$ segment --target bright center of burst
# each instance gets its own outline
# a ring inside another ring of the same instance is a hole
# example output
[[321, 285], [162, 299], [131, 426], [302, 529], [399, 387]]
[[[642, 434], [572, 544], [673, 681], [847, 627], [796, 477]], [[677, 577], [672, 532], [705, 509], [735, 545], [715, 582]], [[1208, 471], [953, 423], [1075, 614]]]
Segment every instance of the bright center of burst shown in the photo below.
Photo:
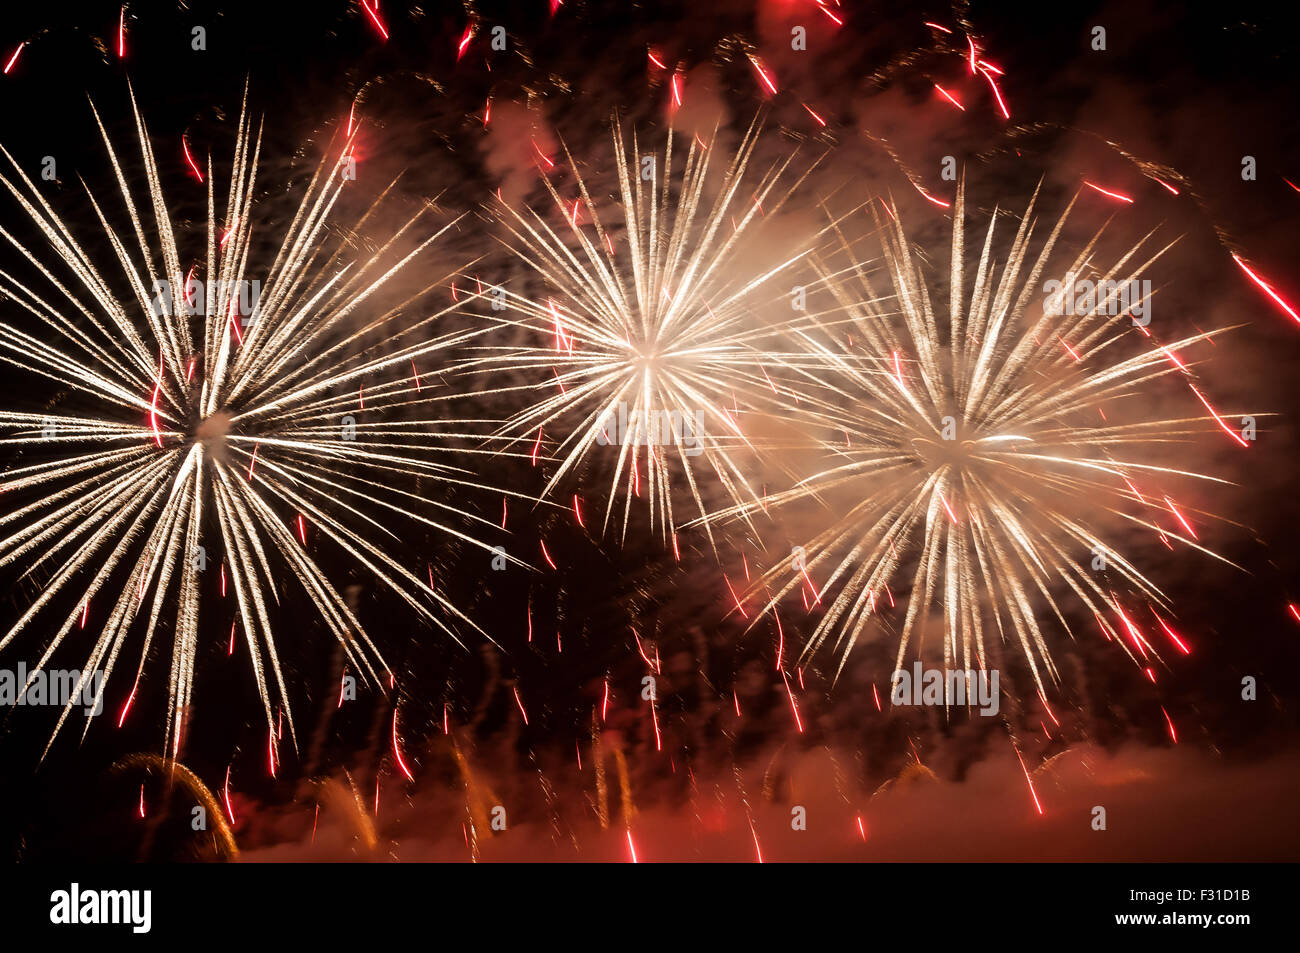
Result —
[[226, 438], [230, 430], [231, 420], [230, 416], [223, 412], [216, 412], [198, 422], [193, 431], [193, 439], [203, 444], [206, 451], [215, 453], [222, 451], [226, 444]]

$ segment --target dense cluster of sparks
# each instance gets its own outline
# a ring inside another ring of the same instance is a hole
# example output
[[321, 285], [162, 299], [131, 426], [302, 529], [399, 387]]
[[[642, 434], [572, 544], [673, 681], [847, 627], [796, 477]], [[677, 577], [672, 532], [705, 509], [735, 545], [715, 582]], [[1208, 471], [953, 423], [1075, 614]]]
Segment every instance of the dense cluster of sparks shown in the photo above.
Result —
[[[766, 608], [796, 589], [823, 610], [808, 641], [808, 652], [830, 639], [845, 655], [899, 593], [910, 594], [899, 633], [898, 666], [934, 612], [941, 615], [943, 657], [948, 668], [989, 668], [989, 633], [1019, 644], [1043, 693], [1043, 672], [1057, 678], [1042, 620], [1046, 614], [1072, 630], [1061, 592], [1072, 592], [1106, 634], [1143, 665], [1155, 651], [1122, 598], [1145, 599], [1160, 626], [1177, 642], [1160, 613], [1170, 609], [1162, 591], [1125, 554], [1126, 546], [1107, 530], [1129, 525], [1208, 553], [1177, 503], [1157, 488], [1163, 479], [1222, 480], [1167, 464], [1170, 448], [1213, 425], [1202, 416], [1166, 417], [1148, 412], [1152, 380], [1191, 373], [1179, 352], [1211, 337], [1211, 332], [1160, 345], [1118, 307], [1116, 293], [1100, 293], [1083, 309], [1057, 307], [1041, 293], [1069, 208], [1034, 254], [1032, 202], [1001, 261], [992, 220], [971, 277], [967, 271], [963, 189], [958, 188], [945, 305], [932, 291], [896, 216], [881, 223], [883, 259], [879, 265], [859, 260], [846, 240], [835, 268], [833, 255], [813, 259], [820, 286], [833, 302], [798, 333], [824, 370], [809, 381], [804, 404], [812, 449], [823, 457], [821, 468], [782, 493], [731, 507], [723, 516], [810, 501], [834, 504], [835, 524], [802, 545], [803, 558], [776, 566], [759, 585], [779, 583]], [[1095, 238], [1059, 272], [1067, 288], [1087, 276], [1115, 292], [1135, 281], [1165, 249], [1140, 261], [1141, 242], [1107, 269], [1094, 270]]]
[[[284, 663], [277, 649], [275, 611], [285, 579], [295, 580], [363, 679], [388, 682], [381, 655], [308, 546], [309, 530], [400, 596], [420, 616], [448, 633], [463, 613], [391, 553], [395, 535], [379, 518], [387, 514], [477, 542], [435, 514], [468, 515], [399, 487], [416, 479], [470, 485], [455, 420], [433, 413], [439, 399], [419, 375], [439, 368], [446, 352], [474, 335], [435, 330], [444, 308], [417, 311], [428, 288], [397, 301], [386, 286], [444, 232], [423, 227], [431, 211], [422, 207], [386, 240], [361, 253], [330, 228], [332, 211], [346, 185], [350, 145], [318, 166], [268, 268], [259, 271], [251, 239], [259, 211], [253, 196], [262, 134], [241, 116], [224, 210], [218, 211], [212, 167], [208, 164], [206, 234], [189, 239], [171, 219], [147, 131], [137, 109], [135, 119], [146, 193], [141, 200], [102, 123], [100, 129], [131, 226], [126, 236], [115, 230], [98, 197], [87, 191], [118, 274], [110, 276], [7, 153], [14, 171], [0, 182], [44, 237], [53, 261], [5, 230], [0, 235], [39, 275], [38, 282], [0, 271], [0, 289], [19, 311], [49, 329], [43, 337], [7, 321], [0, 325], [0, 359], [55, 386], [68, 410], [46, 413], [0, 411], [6, 451], [32, 460], [5, 472], [0, 564], [23, 564], [23, 578], [41, 584], [40, 595], [0, 640], [0, 649], [30, 628], [50, 634], [38, 664], [44, 666], [94, 606], [103, 623], [83, 666], [83, 678], [102, 668], [106, 685], [135, 631], [141, 635], [125, 718], [157, 634], [171, 632], [167, 739], [172, 752], [179, 748], [192, 695], [200, 632], [204, 570], [235, 598], [230, 651], [241, 631], [272, 734], [271, 764], [282, 713], [294, 731]], [[200, 247], [199, 281], [183, 256]], [[261, 284], [255, 303], [242, 290], [255, 275]], [[355, 225], [360, 229], [385, 199], [382, 194]]]
[[[553, 226], [543, 214], [502, 204], [499, 215], [515, 240], [512, 249], [544, 291], [500, 291], [530, 339], [524, 346], [507, 346], [483, 359], [483, 367], [530, 375], [526, 391], [545, 393], [510, 419], [507, 431], [540, 447], [544, 434], [553, 438], [557, 463], [544, 492], [551, 493], [599, 449], [609, 447], [611, 460], [592, 462], [612, 475], [604, 518], [607, 526], [622, 495], [622, 534], [626, 534], [633, 498], [646, 497], [651, 524], [676, 543], [673, 492], [679, 485], [693, 500], [708, 531], [706, 488], [698, 478], [702, 471], [715, 475], [722, 490], [734, 501], [757, 500], [741, 451], [754, 449], [739, 423], [740, 413], [770, 401], [793, 405], [765, 368], [779, 350], [792, 321], [761, 321], [755, 303], [789, 293], [773, 283], [803, 259], [807, 251], [784, 252], [771, 267], [752, 269], [748, 262], [764, 219], [777, 213], [796, 186], [778, 187], [794, 156], [775, 164], [754, 181], [748, 175], [761, 127], [754, 121], [720, 177], [710, 174], [714, 150], [696, 138], [689, 143], [681, 176], [674, 175], [674, 141], [670, 130], [662, 154], [643, 153], [634, 138], [629, 146], [616, 126], [617, 212], [594, 199], [586, 181], [575, 171], [578, 198], [567, 203], [549, 179], [544, 179], [563, 225]], [[688, 414], [682, 427], [664, 423], [664, 414]]]
[[[756, 173], [762, 124], [756, 120], [725, 159], [717, 133], [649, 151], [615, 124], [613, 189], [594, 182], [564, 146], [565, 171], [533, 143], [551, 206], [538, 210], [501, 200], [493, 210], [523, 281], [457, 294], [458, 269], [412, 293], [395, 292], [393, 279], [451, 226], [429, 229], [427, 207], [367, 252], [331, 224], [353, 146], [355, 99], [343, 149], [319, 165], [265, 269], [252, 241], [261, 135], [241, 113], [225, 205], [219, 210], [211, 161], [204, 170], [182, 136], [185, 166], [207, 192], [206, 235], [191, 240], [170, 214], [146, 126], [135, 111], [144, 195], [99, 124], [130, 228], [122, 232], [88, 188], [112, 277], [12, 159], [0, 182], [49, 247], [0, 232], [33, 275], [0, 269], [0, 290], [22, 322], [0, 321], [0, 360], [54, 387], [46, 412], [0, 409], [0, 442], [17, 462], [4, 472], [0, 560], [41, 591], [0, 641], [0, 651], [25, 632], [44, 635], [38, 670], [96, 613], [83, 675], [133, 667], [135, 679], [116, 722], [124, 722], [158, 641], [170, 640], [166, 766], [175, 769], [193, 697], [209, 556], [234, 607], [229, 652], [242, 632], [268, 725], [267, 761], [274, 776], [282, 722], [295, 732], [276, 605], [293, 580], [364, 679], [389, 686], [395, 677], [307, 541], [327, 544], [448, 636], [471, 621], [426, 578], [392, 555], [391, 516], [488, 549], [456, 525], [496, 523], [404, 485], [418, 481], [489, 490], [469, 462], [489, 446], [522, 444], [549, 468], [542, 497], [565, 496], [583, 527], [580, 487], [594, 477], [605, 491], [603, 526], [626, 538], [636, 498], [679, 559], [678, 531], [700, 525], [715, 551], [730, 520], [758, 539], [764, 517], [830, 504], [835, 520], [740, 593], [726, 582], [735, 609], [756, 598], [772, 614], [796, 590], [814, 616], [800, 662], [829, 643], [843, 660], [876, 627], [897, 637], [897, 667], [937, 632], [946, 668], [989, 669], [1006, 643], [1019, 647], [1042, 697], [1058, 679], [1050, 628], [1074, 635], [1083, 617], [1150, 674], [1160, 635], [1185, 653], [1169, 599], [1132, 556], [1132, 539], [1148, 535], [1220, 558], [1197, 539], [1203, 513], [1172, 498], [1166, 483], [1224, 482], [1171, 462], [1181, 442], [1217, 428], [1246, 446], [1205, 396], [1182, 354], [1218, 332], [1160, 343], [1102, 296], [1078, 313], [1044, 308], [1045, 277], [1129, 284], [1163, 254], [1142, 242], [1099, 270], [1096, 238], [1055, 267], [1069, 208], [1037, 246], [1032, 201], [1008, 245], [994, 213], [978, 255], [968, 255], [964, 185], [945, 198], [930, 192], [884, 140], [865, 130], [921, 196], [953, 217], [950, 269], [937, 284], [884, 199], [879, 259], [861, 257], [835, 221], [797, 246], [763, 231], [812, 170], [792, 175], [793, 154]], [[1002, 71], [964, 21], [961, 30], [926, 22], [952, 71], [927, 78], [944, 104], [964, 113], [985, 86], [994, 116], [1011, 120]], [[493, 397], [524, 398], [503, 423], [449, 418], [429, 377], [441, 370]], [[683, 105], [685, 65], [652, 46], [646, 55], [674, 120]], [[1165, 416], [1140, 397], [1170, 378], [1184, 383], [1199, 402], [1188, 416]], [[755, 46], [738, 44], [762, 100], [793, 95]], [[497, 798], [476, 782], [452, 738], [470, 810], [469, 847]], [[483, 26], [471, 10], [450, 38], [458, 64], [480, 41]], [[1240, 254], [1231, 256], [1250, 282], [1297, 322], [1297, 310]], [[472, 302], [484, 306], [476, 329], [442, 332], [438, 320]], [[796, 727], [804, 731], [780, 634], [777, 664]], [[414, 779], [393, 708], [390, 752], [403, 778]], [[594, 743], [600, 824], [610, 824], [600, 737]], [[358, 5], [378, 41], [391, 37], [378, 0]], [[613, 746], [626, 822], [634, 814], [623, 751]], [[372, 848], [375, 829], [349, 776], [351, 809]], [[1091, 196], [1132, 206], [1133, 196], [1084, 180]], [[121, 6], [114, 43], [118, 60], [127, 58], [128, 12]], [[792, 283], [825, 305], [789, 308]], [[780, 471], [794, 484], [772, 494], [758, 478]], [[799, 103], [821, 134], [834, 114]], [[262, 285], [251, 315], [241, 292], [252, 276]], [[451, 303], [429, 306], [428, 293], [451, 283]], [[814, 7], [838, 28], [843, 11], [817, 0]], [[1027, 764], [1015, 748], [1036, 810], [1043, 812]], [[516, 684], [512, 695], [525, 727], [530, 716]], [[5, 58], [4, 75], [14, 70], [26, 41]], [[650, 699], [656, 749], [663, 750], [654, 700]], [[625, 832], [629, 860], [639, 859], [630, 825]], [[234, 824], [227, 768], [223, 808]], [[1135, 163], [1173, 196], [1180, 190]], [[350, 230], [364, 227], [387, 193]], [[493, 123], [490, 92], [480, 122]], [[160, 283], [181, 292], [159, 300]]]

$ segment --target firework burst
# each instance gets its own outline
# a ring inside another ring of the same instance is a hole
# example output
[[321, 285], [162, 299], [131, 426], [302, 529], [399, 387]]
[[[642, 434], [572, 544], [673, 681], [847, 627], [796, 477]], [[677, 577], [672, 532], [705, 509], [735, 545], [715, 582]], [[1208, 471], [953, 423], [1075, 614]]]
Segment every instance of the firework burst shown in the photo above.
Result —
[[714, 184], [713, 144], [691, 140], [680, 176], [674, 173], [674, 139], [670, 129], [662, 154], [642, 153], [634, 136], [629, 146], [616, 126], [614, 140], [618, 187], [617, 212], [601, 207], [565, 148], [579, 197], [567, 202], [548, 177], [544, 182], [564, 223], [557, 231], [542, 214], [503, 204], [500, 215], [514, 240], [512, 251], [547, 290], [535, 297], [501, 290], [510, 307], [524, 315], [517, 322], [532, 342], [482, 359], [486, 366], [528, 373], [530, 393], [545, 392], [510, 420], [505, 430], [522, 440], [551, 438], [557, 464], [544, 492], [549, 494], [601, 446], [617, 447], [603, 523], [608, 528], [619, 496], [623, 496], [622, 533], [626, 534], [633, 498], [646, 497], [652, 528], [675, 540], [674, 487], [685, 486], [713, 540], [700, 473], [712, 473], [729, 500], [755, 500], [740, 453], [754, 448], [742, 425], [742, 412], [794, 407], [794, 396], [768, 369], [797, 359], [780, 346], [788, 321], [759, 319], [757, 309], [790, 291], [771, 287], [807, 253], [782, 253], [770, 267], [751, 267], [756, 236], [812, 169], [808, 169], [787, 188], [778, 187], [795, 154], [788, 155], [758, 176], [750, 175], [762, 126], [755, 120]]
[[[437, 413], [436, 388], [426, 379], [471, 334], [433, 330], [450, 308], [415, 311], [436, 282], [406, 298], [392, 279], [445, 232], [424, 227], [431, 210], [424, 206], [383, 242], [359, 252], [354, 237], [392, 189], [385, 189], [351, 229], [335, 230], [330, 216], [350, 176], [351, 144], [319, 164], [252, 302], [246, 291], [257, 260], [252, 241], [261, 132], [241, 113], [225, 210], [220, 212], [208, 161], [206, 234], [189, 241], [168, 210], [150, 138], [132, 99], [145, 188], [142, 206], [104, 126], [95, 114], [131, 228], [120, 236], [88, 186], [87, 193], [124, 298], [70, 230], [6, 151], [13, 172], [0, 181], [44, 237], [49, 255], [0, 230], [39, 281], [0, 271], [0, 286], [17, 315], [46, 328], [38, 336], [9, 321], [0, 324], [0, 359], [52, 388], [45, 412], [0, 411], [7, 452], [0, 560], [42, 587], [36, 600], [0, 640], [2, 649], [27, 629], [49, 632], [39, 667], [93, 615], [103, 628], [90, 642], [82, 681], [101, 668], [106, 685], [134, 632], [140, 636], [135, 681], [120, 718], [129, 712], [155, 638], [172, 626], [167, 741], [172, 757], [179, 751], [199, 657], [203, 573], [229, 587], [236, 607], [229, 640], [242, 633], [269, 726], [278, 724], [273, 705], [293, 724], [285, 670], [272, 622], [284, 579], [294, 580], [345, 651], [349, 667], [374, 683], [389, 675], [381, 655], [312, 552], [307, 536], [369, 572], [424, 618], [454, 638], [450, 624], [469, 621], [427, 582], [389, 554], [398, 538], [383, 519], [408, 519], [472, 544], [487, 546], [435, 516], [478, 517], [400, 486], [423, 478], [438, 485], [481, 486], [466, 468], [460, 421]], [[191, 246], [202, 249], [197, 280], [183, 257]]]
[[[970, 285], [965, 271], [964, 188], [958, 187], [945, 315], [940, 313], [896, 215], [882, 224], [883, 270], [892, 293], [877, 294], [872, 272], [842, 236], [838, 247], [850, 263], [834, 268], [820, 255], [811, 262], [833, 303], [798, 333], [826, 371], [808, 379], [806, 409], [820, 436], [809, 449], [824, 459], [818, 471], [765, 503], [832, 502], [839, 519], [761, 581], [760, 588], [773, 587], [767, 610], [796, 588], [824, 609], [804, 650], [811, 653], [829, 639], [844, 655], [898, 595], [907, 599], [898, 648], [899, 668], [913, 639], [923, 637], [932, 612], [942, 612], [944, 662], [987, 669], [990, 634], [1019, 645], [1042, 692], [1044, 674], [1057, 678], [1042, 618], [1049, 615], [1073, 635], [1062, 596], [1071, 592], [1108, 636], [1144, 665], [1156, 651], [1143, 632], [1167, 630], [1168, 600], [1107, 530], [1124, 524], [1214, 555], [1197, 541], [1189, 510], [1156, 488], [1163, 480], [1223, 481], [1166, 463], [1169, 450], [1214, 426], [1203, 417], [1153, 417], [1150, 384], [1161, 378], [1192, 373], [1178, 353], [1218, 331], [1159, 345], [1104, 293], [1083, 308], [1055, 308], [1040, 289], [1070, 208], [1032, 255], [1033, 202], [998, 267], [993, 216]], [[1063, 287], [1093, 274], [1101, 287], [1128, 287], [1165, 249], [1140, 262], [1144, 240], [1099, 274], [1091, 265], [1100, 233], [1063, 270]], [[759, 504], [743, 503], [718, 515], [746, 514]], [[835, 334], [847, 330], [855, 346], [846, 350]]]

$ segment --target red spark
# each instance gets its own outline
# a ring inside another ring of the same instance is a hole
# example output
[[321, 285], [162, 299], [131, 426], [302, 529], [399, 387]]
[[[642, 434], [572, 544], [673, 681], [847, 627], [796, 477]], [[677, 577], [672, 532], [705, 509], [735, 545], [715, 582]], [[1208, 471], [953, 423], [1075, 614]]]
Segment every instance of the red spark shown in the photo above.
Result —
[[1164, 499], [1170, 510], [1180, 523], [1194, 540], [1198, 538], [1194, 530], [1178, 509], [1173, 501], [1166, 495]]
[[631, 857], [631, 862], [635, 864], [638, 863], [637, 853], [633, 841], [630, 829], [628, 829], [626, 835]]
[[946, 498], [941, 492], [940, 496], [941, 502], [951, 521], [954, 525], [958, 525], [959, 522], [953, 510], [946, 499]]
[[1247, 275], [1296, 321], [1300, 323], [1300, 315], [1269, 286], [1262, 278], [1246, 265], [1244, 261], [1233, 252], [1232, 257]]
[[4, 74], [9, 74], [25, 45], [25, 41], [22, 41], [12, 54], [3, 70]]
[[131, 693], [123, 707], [119, 718], [118, 727], [121, 728], [129, 711], [132, 706], [138, 686], [138, 680], [133, 686]]
[[539, 542], [542, 553], [546, 561], [551, 567], [554, 570], [558, 568], [551, 558], [546, 548], [544, 540], [539, 540]]
[[528, 725], [528, 717], [516, 685], [513, 689], [514, 696], [522, 716], [525, 725]]
[[473, 23], [467, 25], [457, 48], [457, 61], [459, 61], [463, 55], [474, 34]]
[[202, 183], [204, 181], [203, 174], [194, 161], [190, 152], [185, 135], [183, 133], [182, 138], [182, 144], [184, 157], [191, 170], [195, 176], [198, 182]]
[[802, 734], [804, 730], [798, 708], [790, 685], [788, 680], [788, 676], [783, 672], [783, 679], [791, 706], [797, 729]]
[[410, 782], [415, 780], [402, 756], [399, 744], [398, 736], [397, 711], [396, 706], [394, 710], [392, 726], [392, 741], [395, 758], [400, 769]]
[[935, 83], [935, 89], [960, 110], [965, 111], [965, 107], [949, 92], [941, 86]]
[[370, 5], [370, 0], [361, 0], [361, 4], [378, 32], [385, 42], [389, 37], [389, 33], [378, 13], [378, 0], [374, 0], [374, 8], [372, 9]]
[[804, 102], [803, 107], [814, 119], [820, 126], [825, 127], [827, 124], [825, 120], [818, 113], [813, 110]]
[[123, 5], [120, 10], [118, 38], [118, 55], [120, 60], [125, 57], [125, 5]]
[[228, 765], [227, 772], [223, 789], [223, 797], [231, 825], [235, 824], [235, 818], [231, 804], [229, 792], [229, 788], [231, 769], [232, 765]]
[[917, 183], [913, 182], [914, 187], [926, 200], [939, 207], [944, 208], [949, 208], [950, 204], [931, 195]]
[[734, 589], [725, 573], [724, 574], [724, 581], [742, 618], [748, 618], [742, 604], [736, 594]]
[[1190, 388], [1214, 418], [1221, 428], [1238, 443], [1242, 446], [1248, 448], [1250, 444], [1241, 435], [1227, 425], [1224, 421], [1195, 386], [1189, 383]]
[[156, 445], [160, 448], [162, 447], [161, 435], [157, 423], [157, 406], [161, 388], [163, 371], [163, 356], [160, 348], [160, 354], [158, 375], [150, 406], [150, 422], [153, 432]]
[[1013, 747], [1025, 777], [1032, 797], [1038, 814], [1042, 815], [1043, 811], [1032, 782], [1031, 778], [1018, 749]]
[[773, 79], [758, 58], [751, 55], [749, 58], [756, 72], [763, 84], [773, 96], [778, 92], [777, 87]]
[[1176, 730], [1171, 718], [1163, 706], [1161, 706], [1161, 710], [1166, 720], [1169, 733], [1174, 744], [1177, 744], [1177, 739]]
[[250, 458], [250, 464], [247, 473], [247, 479], [250, 483], [252, 480], [258, 447], [258, 443], [255, 442], [253, 451]]
[[1190, 649], [1157, 613], [1151, 608], [1152, 615], [1153, 614], [1161, 627], [1169, 637], [1185, 655], [1190, 655]]
[[1004, 119], [1010, 119], [1010, 114], [1000, 90], [996, 82], [993, 77], [993, 72], [981, 66], [980, 71], [984, 76], [989, 84], [994, 95], [999, 109]]
[[1117, 192], [1111, 191], [1103, 188], [1085, 180], [1084, 184], [1098, 192], [1114, 199], [1130, 204], [1134, 201], [1132, 198]]

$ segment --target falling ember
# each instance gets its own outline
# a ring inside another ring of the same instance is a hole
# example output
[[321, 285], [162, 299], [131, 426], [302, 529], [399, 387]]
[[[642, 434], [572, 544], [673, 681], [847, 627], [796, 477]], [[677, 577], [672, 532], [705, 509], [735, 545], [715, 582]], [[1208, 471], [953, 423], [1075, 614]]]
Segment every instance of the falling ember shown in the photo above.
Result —
[[1232, 258], [1247, 275], [1256, 284], [1267, 294], [1295, 320], [1300, 323], [1300, 316], [1291, 305], [1285, 301], [1255, 272], [1250, 268], [1244, 262], [1237, 254], [1233, 253]]
[[783, 678], [792, 710], [798, 732], [802, 734], [804, 730], [798, 708], [787, 676], [782, 672]]
[[630, 829], [626, 830], [626, 837], [630, 853], [631, 862], [635, 864], [638, 863], [638, 859], [637, 854]]
[[120, 10], [118, 37], [118, 56], [120, 60], [125, 57], [125, 5], [123, 5]]
[[1242, 447], [1249, 448], [1249, 442], [1244, 439], [1239, 433], [1230, 427], [1225, 422], [1201, 393], [1195, 386], [1189, 383], [1189, 386], [1198, 399], [1206, 408], [1219, 426]]
[[913, 182], [914, 187], [926, 200], [939, 207], [944, 208], [950, 208], [952, 203], [946, 202], [931, 195], [917, 183]]
[[1183, 527], [1194, 540], [1199, 538], [1190, 524], [1184, 517], [1175, 504], [1167, 495], [1164, 499], [1171, 512]]
[[1004, 119], [1010, 119], [1010, 114], [1003, 97], [1001, 91], [993, 77], [993, 71], [981, 66], [980, 71], [988, 83], [994, 95], [998, 108]]
[[542, 554], [548, 565], [554, 570], [558, 569], [558, 568], [550, 556], [544, 541], [539, 539], [539, 543]]
[[750, 55], [750, 61], [761, 82], [771, 95], [775, 95], [778, 90], [773, 77], [756, 56]]
[[1106, 196], [1132, 205], [1134, 200], [1130, 197], [1101, 187], [1085, 180], [1084, 185]]
[[232, 765], [228, 765], [225, 781], [223, 788], [223, 799], [230, 822], [233, 825], [236, 821], [231, 803], [229, 788]]
[[529, 723], [527, 714], [518, 690], [517, 686], [513, 686], [513, 693], [525, 725]]
[[1167, 725], [1167, 729], [1173, 743], [1176, 744], [1178, 743], [1175, 727], [1166, 709], [1161, 705], [1161, 710], [1164, 715]]
[[121, 728], [132, 706], [138, 686], [138, 681], [133, 687], [129, 696], [121, 711], [117, 727]]
[[374, 8], [371, 8], [371, 0], [360, 0], [362, 6], [372, 23], [383, 40], [386, 41], [389, 37], [389, 33], [378, 12], [379, 0], [373, 0]]
[[[196, 164], [190, 152], [186, 137], [182, 134], [182, 145], [184, 158], [191, 171], [199, 183], [203, 183], [204, 179], [203, 174]], [[188, 288], [188, 280], [187, 282], [187, 290]]]
[[9, 74], [18, 59], [21, 52], [25, 45], [25, 40], [16, 48], [4, 67], [3, 74]]
[[1035, 790], [1033, 783], [1019, 750], [1013, 746], [1024, 775], [1038, 814], [1042, 815], [1044, 812]]
[[805, 103], [803, 107], [813, 118], [820, 126], [825, 127], [827, 124], [825, 119], [812, 109]]
[[457, 49], [457, 54], [456, 59], [460, 61], [474, 34], [473, 24], [468, 24], [459, 42]]
[[948, 91], [941, 86], [935, 83], [935, 89], [945, 98], [960, 110], [965, 111], [965, 107]]
[[415, 780], [402, 755], [399, 742], [397, 718], [397, 709], [394, 707], [392, 726], [392, 740], [394, 756], [399, 768], [405, 777], [410, 781]]

